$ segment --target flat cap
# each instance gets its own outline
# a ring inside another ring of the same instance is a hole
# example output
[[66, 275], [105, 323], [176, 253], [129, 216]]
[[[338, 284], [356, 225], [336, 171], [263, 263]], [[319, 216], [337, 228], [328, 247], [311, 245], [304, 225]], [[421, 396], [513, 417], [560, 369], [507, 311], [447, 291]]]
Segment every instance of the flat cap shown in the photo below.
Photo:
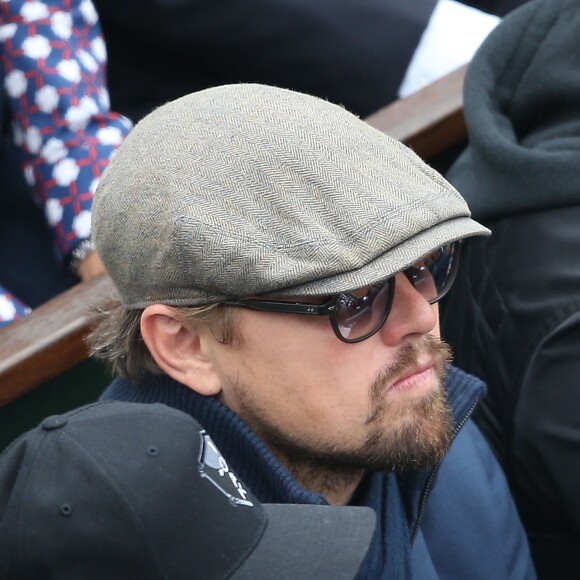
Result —
[[96, 247], [127, 308], [142, 308], [154, 303], [197, 306], [250, 295], [324, 295], [363, 287], [395, 274], [441, 245], [469, 236], [489, 234], [488, 230], [470, 218], [469, 207], [457, 191], [442, 177], [405, 146], [373, 128], [338, 105], [302, 93], [258, 84], [239, 84], [216, 87], [185, 96], [155, 110], [136, 125], [107, 168], [97, 188], [93, 211], [93, 234]]

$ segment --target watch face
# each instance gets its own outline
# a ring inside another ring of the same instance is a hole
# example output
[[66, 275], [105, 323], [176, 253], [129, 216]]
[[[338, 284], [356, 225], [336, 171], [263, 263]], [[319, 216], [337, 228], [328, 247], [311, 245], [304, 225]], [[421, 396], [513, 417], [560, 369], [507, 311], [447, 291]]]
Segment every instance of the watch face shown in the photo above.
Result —
[[201, 440], [200, 445], [200, 452], [198, 460], [199, 471], [201, 476], [209, 481], [232, 503], [251, 507], [255, 504], [249, 499], [249, 493], [235, 474], [229, 467], [223, 456], [210, 437], [205, 431], [201, 431], [200, 436]]
[[71, 253], [68, 264], [69, 269], [73, 274], [78, 275], [78, 270], [79, 264], [91, 253], [95, 251], [95, 246], [91, 239], [84, 239], [79, 244]]

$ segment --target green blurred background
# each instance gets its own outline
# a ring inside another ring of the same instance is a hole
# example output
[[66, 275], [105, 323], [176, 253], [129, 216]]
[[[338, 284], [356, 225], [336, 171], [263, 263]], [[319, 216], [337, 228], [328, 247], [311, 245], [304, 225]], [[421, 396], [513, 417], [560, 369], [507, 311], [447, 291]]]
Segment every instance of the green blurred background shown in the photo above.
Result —
[[68, 371], [44, 384], [9, 404], [0, 408], [0, 451], [19, 435], [37, 425], [44, 417], [63, 412], [96, 400], [112, 379], [103, 365], [89, 358]]

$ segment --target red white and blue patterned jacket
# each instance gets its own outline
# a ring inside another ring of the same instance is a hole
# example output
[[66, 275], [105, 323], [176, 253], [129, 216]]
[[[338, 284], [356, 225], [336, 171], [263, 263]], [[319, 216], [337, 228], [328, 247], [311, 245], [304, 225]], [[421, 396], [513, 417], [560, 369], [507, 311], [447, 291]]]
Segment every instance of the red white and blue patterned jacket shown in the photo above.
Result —
[[[92, 200], [97, 182], [108, 162], [130, 129], [131, 123], [123, 116], [111, 112], [105, 76], [106, 52], [97, 14], [91, 0], [0, 0], [0, 55], [3, 71], [3, 98], [8, 104], [15, 142], [22, 154], [22, 165], [27, 182], [32, 186], [42, 205], [58, 251], [64, 261], [81, 241], [89, 237]], [[0, 285], [0, 327], [27, 313], [27, 307]]]

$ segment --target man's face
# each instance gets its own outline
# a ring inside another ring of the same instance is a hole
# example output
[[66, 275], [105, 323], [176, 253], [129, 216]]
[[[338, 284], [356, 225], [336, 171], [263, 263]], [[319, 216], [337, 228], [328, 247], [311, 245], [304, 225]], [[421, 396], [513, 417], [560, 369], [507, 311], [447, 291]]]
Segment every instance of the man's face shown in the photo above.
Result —
[[326, 316], [319, 317], [259, 312], [241, 309], [236, 314], [242, 340], [238, 346], [216, 345], [216, 358], [222, 386], [222, 400], [251, 426], [266, 443], [290, 464], [308, 459], [311, 463], [338, 469], [395, 469], [423, 468], [440, 460], [449, 443], [452, 422], [442, 386], [449, 356], [447, 348], [439, 340], [437, 305], [430, 305], [413, 287], [404, 275], [398, 274], [392, 308], [386, 323], [378, 333], [360, 343], [348, 344], [337, 339]]

